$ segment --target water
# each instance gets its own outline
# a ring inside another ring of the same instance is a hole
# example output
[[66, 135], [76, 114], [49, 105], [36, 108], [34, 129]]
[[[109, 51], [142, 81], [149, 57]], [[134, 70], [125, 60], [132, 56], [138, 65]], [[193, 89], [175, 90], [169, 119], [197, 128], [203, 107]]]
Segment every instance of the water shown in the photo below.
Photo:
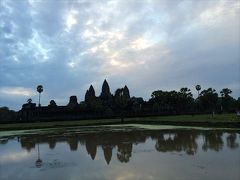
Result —
[[207, 180], [219, 179], [226, 180], [240, 180], [240, 131], [231, 129], [194, 129], [164, 126], [160, 126], [156, 128], [137, 126], [104, 126], [100, 127], [88, 127], [65, 129], [55, 129], [27, 131], [0, 132], [0, 180], [11, 179], [21, 179], [25, 180], [32, 179], [36, 180], [51, 179], [102, 179], [116, 180], [133, 179], [152, 179], [177, 180], [181, 179], [186, 180], [202, 179]]

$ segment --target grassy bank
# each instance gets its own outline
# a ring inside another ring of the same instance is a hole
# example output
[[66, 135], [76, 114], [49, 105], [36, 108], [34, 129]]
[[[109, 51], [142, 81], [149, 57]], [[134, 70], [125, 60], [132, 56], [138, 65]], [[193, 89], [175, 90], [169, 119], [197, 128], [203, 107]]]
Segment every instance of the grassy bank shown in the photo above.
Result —
[[[133, 123], [144, 124], [173, 125], [192, 126], [215, 127], [230, 127], [234, 128], [235, 127], [240, 127], [240, 119], [238, 116], [237, 118], [235, 114], [223, 114], [219, 115], [215, 115], [213, 118], [211, 115], [197, 115], [193, 116], [189, 115], [169, 116], [144, 117], [136, 118], [126, 118], [124, 119], [124, 123]], [[49, 128], [70, 127], [82, 126], [99, 125], [115, 124], [119, 124], [121, 123], [120, 119], [100, 119], [98, 120], [85, 120], [65, 121], [43, 122], [26, 123], [4, 124], [0, 124], [0, 129], [1, 131], [8, 130], [20, 130]]]

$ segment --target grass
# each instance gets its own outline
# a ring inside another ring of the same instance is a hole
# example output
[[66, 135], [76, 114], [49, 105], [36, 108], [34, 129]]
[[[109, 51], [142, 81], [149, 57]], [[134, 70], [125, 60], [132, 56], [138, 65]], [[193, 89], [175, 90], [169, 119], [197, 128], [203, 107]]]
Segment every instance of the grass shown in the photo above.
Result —
[[[207, 114], [203, 114], [205, 115], [193, 115], [195, 116], [189, 115], [184, 115], [166, 116], [148, 117], [144, 118], [140, 118], [138, 119], [140, 120], [147, 120], [145, 119], [156, 121], [173, 121], [190, 122], [188, 121], [195, 122], [229, 122], [236, 121], [240, 120], [240, 119], [238, 116], [237, 118], [235, 114], [220, 114], [214, 115], [214, 117], [211, 116], [213, 115]], [[137, 119], [139, 118], [136, 118], [133, 119]]]
[[[238, 116], [237, 118], [235, 114], [227, 114], [215, 115], [213, 118], [212, 116], [208, 114], [209, 115], [197, 115], [193, 116], [189, 115], [167, 116], [144, 117], [134, 118], [125, 118], [124, 123], [148, 124], [156, 124], [173, 125], [196, 126], [202, 126], [209, 127], [207, 126], [228, 127], [240, 127], [240, 119]], [[116, 124], [120, 124], [122, 120], [118, 119], [100, 119], [98, 120], [84, 120], [64, 121], [44, 122], [24, 123], [4, 124], [0, 124], [0, 131], [9, 130], [17, 130], [38, 129], [50, 128], [69, 127], [84, 126], [99, 125]]]

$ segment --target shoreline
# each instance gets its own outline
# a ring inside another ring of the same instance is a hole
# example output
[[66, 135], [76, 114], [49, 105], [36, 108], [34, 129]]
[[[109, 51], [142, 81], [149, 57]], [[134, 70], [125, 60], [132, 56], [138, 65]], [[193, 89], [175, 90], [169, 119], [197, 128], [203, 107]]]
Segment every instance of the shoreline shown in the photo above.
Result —
[[[124, 124], [132, 124], [155, 125], [165, 125], [182, 126], [197, 127], [195, 126], [201, 127], [205, 127], [236, 128], [240, 128], [240, 118], [233, 114], [227, 114], [215, 115], [213, 118], [210, 114], [204, 115], [197, 115], [193, 116], [189, 115], [167, 116], [147, 117], [124, 118]], [[83, 126], [87, 126], [110, 125], [121, 125], [121, 119], [99, 119], [97, 120], [76, 120], [62, 121], [40, 122], [18, 123], [4, 124], [0, 124], [0, 131], [19, 130], [44, 129], [49, 128], [65, 128]]]

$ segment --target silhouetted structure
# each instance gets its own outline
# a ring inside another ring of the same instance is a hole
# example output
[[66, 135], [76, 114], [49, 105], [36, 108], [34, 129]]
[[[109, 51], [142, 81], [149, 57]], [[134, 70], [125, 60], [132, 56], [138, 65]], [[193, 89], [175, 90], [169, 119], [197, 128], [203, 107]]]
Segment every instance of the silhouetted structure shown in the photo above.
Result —
[[[45, 121], [81, 119], [117, 118], [121, 118], [123, 123], [125, 117], [153, 116], [166, 115], [191, 114], [202, 113], [229, 112], [233, 112], [240, 109], [240, 99], [236, 100], [230, 96], [232, 91], [225, 87], [221, 92], [221, 97], [219, 97], [215, 89], [210, 88], [200, 91], [202, 86], [198, 85], [196, 87], [199, 96], [195, 100], [190, 90], [186, 87], [182, 88], [178, 91], [165, 91], [159, 90], [152, 92], [150, 100], [145, 102], [142, 97], [131, 97], [129, 89], [126, 85], [122, 88], [118, 88], [112, 96], [109, 85], [106, 79], [105, 79], [102, 85], [102, 90], [99, 96], [96, 96], [94, 88], [91, 84], [85, 95], [85, 100], [78, 103], [77, 96], [71, 96], [69, 99], [69, 103], [65, 106], [58, 106], [54, 100], [51, 100], [48, 106], [41, 106], [37, 107], [36, 104], [31, 101], [23, 105], [21, 110], [18, 113], [18, 119], [25, 121]], [[41, 85], [38, 86], [39, 97], [43, 89]]]
[[90, 103], [96, 100], [95, 91], [92, 85], [91, 84], [89, 88], [86, 92], [85, 97], [85, 101], [86, 103]]
[[52, 99], [49, 103], [48, 107], [54, 108], [58, 106], [57, 105], [55, 101], [53, 100]]
[[67, 106], [72, 109], [77, 107], [78, 106], [77, 97], [78, 96], [72, 96], [69, 98], [69, 102]]

